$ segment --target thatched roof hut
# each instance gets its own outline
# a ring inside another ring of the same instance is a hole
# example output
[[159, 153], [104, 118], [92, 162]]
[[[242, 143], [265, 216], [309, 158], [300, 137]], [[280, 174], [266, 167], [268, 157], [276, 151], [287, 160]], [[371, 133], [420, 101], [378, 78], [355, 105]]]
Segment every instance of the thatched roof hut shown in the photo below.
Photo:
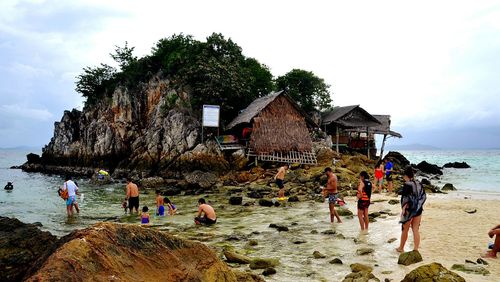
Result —
[[228, 125], [227, 130], [238, 131], [245, 127], [252, 127], [252, 133], [248, 144], [250, 155], [256, 155], [260, 160], [273, 161], [307, 163], [316, 163], [316, 159], [312, 153], [312, 140], [307, 127], [318, 127], [301, 109], [284, 91], [278, 91], [257, 99], [253, 102], [238, 116]]
[[336, 107], [330, 111], [323, 114], [321, 123], [322, 127], [328, 128], [332, 126], [339, 126], [344, 128], [373, 127], [381, 125], [381, 122], [358, 105], [350, 105], [352, 106]]

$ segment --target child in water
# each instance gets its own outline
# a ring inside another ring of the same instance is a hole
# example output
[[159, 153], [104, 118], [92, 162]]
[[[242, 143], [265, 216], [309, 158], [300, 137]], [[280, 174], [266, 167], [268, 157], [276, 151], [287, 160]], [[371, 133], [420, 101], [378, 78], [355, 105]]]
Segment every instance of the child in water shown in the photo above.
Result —
[[148, 211], [149, 211], [148, 207], [146, 206], [145, 205], [142, 209], [141, 220], [141, 224], [149, 224], [150, 222], [150, 216]]
[[177, 210], [175, 205], [173, 204], [169, 198], [165, 197], [164, 199], [164, 203], [167, 204], [168, 210], [169, 215], [174, 215], [176, 211]]
[[164, 198], [161, 196], [160, 191], [161, 190], [156, 190], [156, 202], [157, 212], [156, 214], [160, 216], [164, 216], [165, 215]]

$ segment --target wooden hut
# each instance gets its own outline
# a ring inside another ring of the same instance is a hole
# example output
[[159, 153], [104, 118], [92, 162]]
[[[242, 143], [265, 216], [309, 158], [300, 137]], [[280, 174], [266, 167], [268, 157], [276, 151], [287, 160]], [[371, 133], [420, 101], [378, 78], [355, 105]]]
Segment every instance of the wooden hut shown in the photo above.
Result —
[[317, 127], [313, 120], [305, 114], [297, 104], [283, 91], [278, 91], [255, 100], [244, 110], [227, 126], [227, 130], [246, 139], [244, 132], [251, 132], [250, 136], [247, 141], [247, 155], [250, 157], [256, 157], [257, 160], [293, 163], [310, 164], [316, 164], [316, 158], [312, 150], [312, 141], [308, 127]]
[[351, 105], [353, 106], [336, 107], [332, 110], [323, 114], [322, 119], [321, 126], [327, 134], [335, 136], [334, 142], [337, 152], [339, 152], [341, 147], [354, 151], [366, 152], [368, 156], [373, 155], [373, 149], [376, 152], [373, 135], [368, 128], [380, 126], [381, 122], [358, 105]]

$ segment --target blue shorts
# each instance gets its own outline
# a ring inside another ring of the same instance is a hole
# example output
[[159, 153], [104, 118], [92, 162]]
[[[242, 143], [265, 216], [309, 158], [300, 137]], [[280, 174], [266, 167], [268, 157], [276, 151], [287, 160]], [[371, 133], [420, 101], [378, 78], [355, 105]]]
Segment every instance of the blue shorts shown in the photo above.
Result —
[[165, 209], [163, 205], [161, 205], [160, 207], [159, 205], [158, 211], [158, 215], [160, 216], [164, 216], [165, 214]]
[[76, 203], [76, 197], [74, 194], [73, 196], [69, 196], [67, 200], [66, 201], [66, 205], [69, 206]]
[[334, 205], [337, 201], [338, 197], [338, 193], [329, 193], [328, 196], [328, 202], [330, 203], [334, 203]]

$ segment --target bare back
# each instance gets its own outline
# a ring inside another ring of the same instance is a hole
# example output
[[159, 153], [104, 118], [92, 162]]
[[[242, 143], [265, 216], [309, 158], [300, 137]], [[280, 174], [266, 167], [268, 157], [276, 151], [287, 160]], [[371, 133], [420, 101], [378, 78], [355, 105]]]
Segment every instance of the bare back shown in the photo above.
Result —
[[277, 179], [284, 180], [286, 171], [285, 166], [281, 166], [283, 167], [280, 167], [276, 175], [275, 174], [275, 179]]
[[337, 179], [336, 175], [332, 172], [328, 173], [328, 178], [327, 183], [325, 189], [328, 193], [333, 193], [333, 194], [337, 193]]
[[216, 220], [216, 214], [214, 208], [207, 204], [201, 204], [199, 207], [199, 216], [203, 212], [207, 218], [214, 220]]
[[127, 198], [134, 197], [138, 197], [139, 195], [138, 186], [135, 184], [131, 182], [127, 184]]

